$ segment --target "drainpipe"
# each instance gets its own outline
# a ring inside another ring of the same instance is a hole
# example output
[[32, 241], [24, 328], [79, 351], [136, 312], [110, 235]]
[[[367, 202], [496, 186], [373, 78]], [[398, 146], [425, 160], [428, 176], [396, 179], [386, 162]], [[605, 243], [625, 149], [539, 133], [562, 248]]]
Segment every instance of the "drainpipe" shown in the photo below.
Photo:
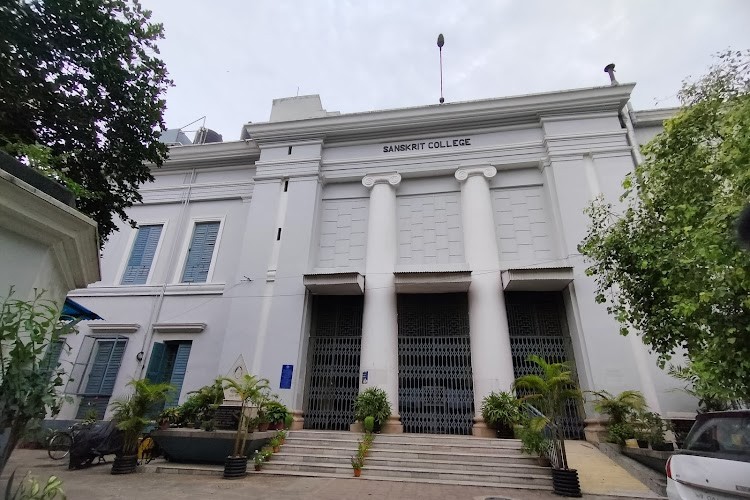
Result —
[[169, 283], [169, 276], [176, 258], [179, 241], [179, 230], [183, 227], [191, 195], [192, 187], [196, 178], [196, 171], [194, 167], [190, 174], [190, 178], [186, 194], [181, 206], [176, 227], [178, 232], [175, 236], [171, 249], [166, 269], [167, 273], [151, 312], [141, 348], [138, 354], [140, 358], [134, 374], [134, 379], [139, 379], [143, 378], [143, 371], [150, 356], [145, 353], [146, 346], [151, 344], [154, 335], [153, 326], [157, 321], [162, 307], [167, 287]]

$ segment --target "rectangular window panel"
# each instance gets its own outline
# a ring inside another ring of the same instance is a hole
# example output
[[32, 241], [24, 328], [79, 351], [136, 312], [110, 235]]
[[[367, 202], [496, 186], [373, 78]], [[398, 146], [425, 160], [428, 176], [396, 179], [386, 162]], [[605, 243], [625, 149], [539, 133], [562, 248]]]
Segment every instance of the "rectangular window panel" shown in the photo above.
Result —
[[206, 283], [220, 224], [219, 222], [200, 222], [195, 225], [188, 252], [185, 267], [181, 281], [184, 283]]
[[163, 225], [146, 225], [139, 227], [138, 231], [125, 272], [122, 279], [122, 285], [128, 285], [145, 284], [149, 275], [162, 230]]
[[65, 339], [60, 339], [49, 344], [43, 358], [40, 362], [40, 367], [47, 375], [47, 377], [51, 377], [55, 373], [59, 363], [59, 359], [65, 345]]
[[126, 340], [117, 340], [97, 339], [94, 349], [91, 365], [78, 412], [78, 418], [82, 418], [89, 409], [95, 409], [99, 418], [103, 417], [111, 397], [125, 350], [127, 342]]
[[173, 394], [168, 399], [165, 406], [168, 407], [173, 407], [177, 406], [185, 376], [192, 343], [188, 342], [189, 343], [181, 343], [174, 346], [174, 350], [175, 354], [170, 377], [169, 382], [175, 389]]

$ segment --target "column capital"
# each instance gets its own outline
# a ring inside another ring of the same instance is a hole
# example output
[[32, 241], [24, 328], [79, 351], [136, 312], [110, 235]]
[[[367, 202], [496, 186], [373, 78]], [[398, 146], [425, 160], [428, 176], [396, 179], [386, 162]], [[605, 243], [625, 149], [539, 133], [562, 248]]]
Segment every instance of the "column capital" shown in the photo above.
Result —
[[378, 174], [367, 175], [362, 179], [362, 183], [365, 187], [370, 188], [377, 184], [388, 184], [392, 186], [397, 186], [401, 181], [401, 177], [399, 173], [394, 172], [390, 173]]
[[470, 176], [481, 175], [488, 179], [494, 177], [497, 173], [497, 169], [492, 166], [475, 166], [473, 167], [463, 167], [458, 169], [455, 173], [455, 178], [459, 181], [463, 181], [467, 180]]

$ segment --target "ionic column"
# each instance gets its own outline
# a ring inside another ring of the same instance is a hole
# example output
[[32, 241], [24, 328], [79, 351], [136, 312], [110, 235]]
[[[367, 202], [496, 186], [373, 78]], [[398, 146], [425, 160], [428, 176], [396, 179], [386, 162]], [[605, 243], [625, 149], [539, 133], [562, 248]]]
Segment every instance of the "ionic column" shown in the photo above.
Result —
[[461, 202], [465, 255], [472, 272], [471, 283], [468, 294], [475, 415], [473, 435], [494, 437], [494, 431], [488, 428], [481, 417], [481, 402], [491, 391], [509, 391], [514, 378], [508, 322], [500, 275], [499, 256], [490, 190], [488, 180], [496, 175], [497, 171], [494, 166], [461, 168], [456, 171], [455, 176], [461, 183]]
[[[397, 173], [364, 176], [362, 182], [364, 186], [371, 189], [370, 197], [366, 252], [364, 308], [362, 335], [360, 377], [360, 391], [373, 387], [379, 387], [386, 391], [391, 405], [392, 415], [388, 422], [383, 425], [382, 432], [404, 432], [398, 413], [398, 338], [397, 307], [394, 274], [398, 251], [398, 235], [396, 193], [396, 186], [401, 182], [401, 176]], [[367, 379], [364, 383], [364, 372], [367, 372]]]

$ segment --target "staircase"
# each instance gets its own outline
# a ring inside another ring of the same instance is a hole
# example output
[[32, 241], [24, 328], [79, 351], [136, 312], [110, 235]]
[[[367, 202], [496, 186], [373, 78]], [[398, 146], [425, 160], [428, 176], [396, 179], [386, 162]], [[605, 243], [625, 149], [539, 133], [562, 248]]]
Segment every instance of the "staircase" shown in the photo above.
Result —
[[[551, 469], [539, 466], [535, 458], [522, 454], [520, 441], [454, 436], [415, 434], [378, 434], [366, 459], [361, 478], [373, 480], [395, 481], [540, 490], [552, 491]], [[275, 454], [261, 472], [267, 474], [347, 478], [354, 477], [349, 459], [357, 452], [357, 441], [363, 437], [360, 433], [324, 431], [291, 431], [280, 451]]]

